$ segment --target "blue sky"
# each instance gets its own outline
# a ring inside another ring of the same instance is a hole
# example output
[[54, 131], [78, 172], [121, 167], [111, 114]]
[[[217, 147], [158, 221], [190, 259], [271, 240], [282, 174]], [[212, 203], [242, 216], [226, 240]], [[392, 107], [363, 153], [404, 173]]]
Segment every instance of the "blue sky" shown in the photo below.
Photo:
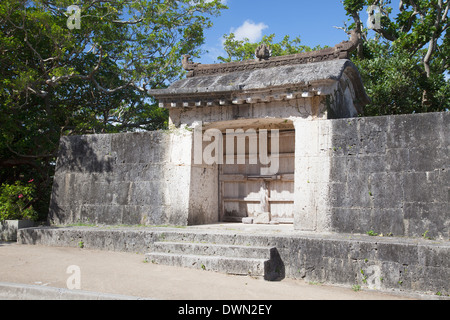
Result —
[[219, 55], [224, 55], [221, 42], [223, 35], [233, 32], [239, 37], [248, 37], [253, 42], [260, 41], [263, 35], [275, 34], [277, 43], [286, 35], [290, 35], [292, 39], [298, 36], [302, 39], [302, 44], [312, 47], [319, 45], [325, 45], [332, 46], [348, 38], [344, 31], [333, 27], [335, 26], [342, 27], [348, 19], [342, 4], [339, 0], [318, 0], [314, 1], [292, 0], [226, 0], [226, 5], [230, 8], [223, 11], [221, 16], [213, 19], [214, 26], [205, 32], [206, 40], [203, 49], [210, 52], [203, 55], [198, 63], [215, 63]]

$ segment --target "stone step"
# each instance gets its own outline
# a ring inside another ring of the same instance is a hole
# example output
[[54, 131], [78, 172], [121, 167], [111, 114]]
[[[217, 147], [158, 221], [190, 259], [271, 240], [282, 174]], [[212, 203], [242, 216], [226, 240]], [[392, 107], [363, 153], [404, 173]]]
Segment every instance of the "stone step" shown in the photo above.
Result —
[[266, 247], [234, 245], [229, 245], [205, 243], [175, 242], [155, 242], [153, 248], [153, 252], [164, 253], [173, 253], [197, 255], [220, 256], [242, 258], [270, 259], [272, 250], [276, 248]]
[[248, 246], [223, 244], [201, 243], [197, 243], [181, 241], [162, 241], [154, 243], [152, 252], [146, 254], [146, 261], [158, 264], [182, 267], [194, 268], [231, 274], [242, 275], [260, 276], [267, 280], [278, 280], [284, 278], [284, 266], [275, 247]]
[[208, 271], [222, 272], [228, 274], [258, 276], [265, 277], [269, 264], [269, 260], [263, 259], [255, 259], [231, 257], [183, 254], [171, 253], [159, 253], [154, 252], [146, 254], [146, 260], [152, 263], [180, 267], [202, 269]]

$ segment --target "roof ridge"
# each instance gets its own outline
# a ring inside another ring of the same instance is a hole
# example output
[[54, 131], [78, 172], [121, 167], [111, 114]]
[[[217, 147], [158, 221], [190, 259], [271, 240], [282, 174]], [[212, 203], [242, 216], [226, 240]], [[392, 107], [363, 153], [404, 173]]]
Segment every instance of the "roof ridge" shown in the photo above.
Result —
[[350, 40], [341, 42], [333, 47], [314, 51], [282, 56], [268, 58], [261, 61], [259, 59], [217, 64], [207, 64], [195, 63], [189, 60], [192, 56], [188, 55], [183, 55], [182, 65], [185, 70], [189, 71], [187, 77], [191, 77], [229, 73], [243, 71], [249, 71], [257, 69], [263, 69], [273, 67], [292, 65], [304, 64], [342, 59], [348, 59], [350, 53], [356, 49], [361, 40], [355, 30], [352, 30]]

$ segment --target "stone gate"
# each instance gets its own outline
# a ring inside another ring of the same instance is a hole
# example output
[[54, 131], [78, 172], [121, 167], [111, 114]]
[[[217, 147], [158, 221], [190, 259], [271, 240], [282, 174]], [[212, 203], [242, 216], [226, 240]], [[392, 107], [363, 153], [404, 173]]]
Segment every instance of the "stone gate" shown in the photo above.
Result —
[[291, 223], [296, 230], [323, 232], [364, 233], [372, 229], [380, 233], [407, 236], [420, 236], [426, 232], [447, 240], [449, 236], [449, 116], [449, 112], [372, 118], [355, 117], [363, 113], [363, 106], [369, 102], [357, 69], [346, 57], [357, 43], [354, 37], [350, 40], [320, 51], [281, 57], [263, 57], [249, 61], [211, 65], [193, 64], [186, 56], [182, 65], [189, 71], [188, 76], [167, 88], [150, 92], [170, 114], [170, 129], [165, 131], [106, 135], [93, 135], [62, 138], [55, 177], [49, 219], [58, 224], [89, 222], [98, 224], [155, 225], [195, 225], [222, 222], [270, 223]]
[[[170, 129], [165, 131], [61, 137], [48, 219], [55, 225], [68, 225], [81, 222], [105, 227], [48, 227], [19, 230], [19, 243], [73, 246], [82, 239], [86, 248], [146, 253], [149, 261], [244, 274], [250, 269], [271, 279], [294, 278], [379, 288], [448, 294], [449, 265], [450, 189], [450, 112], [374, 117], [359, 117], [369, 101], [357, 69], [348, 59], [349, 52], [355, 48], [357, 41], [354, 34], [350, 40], [320, 51], [282, 57], [270, 57], [268, 48], [259, 48], [255, 60], [225, 64], [209, 65], [195, 64], [185, 57], [182, 65], [189, 71], [187, 78], [176, 82], [167, 88], [150, 92], [170, 114]], [[197, 226], [219, 222], [266, 224], [284, 224], [280, 226], [264, 226], [265, 232], [249, 233], [207, 226], [207, 232], [199, 226], [182, 230], [165, 226]], [[122, 225], [144, 225], [152, 228], [129, 228]], [[119, 224], [123, 228], [108, 228]]]

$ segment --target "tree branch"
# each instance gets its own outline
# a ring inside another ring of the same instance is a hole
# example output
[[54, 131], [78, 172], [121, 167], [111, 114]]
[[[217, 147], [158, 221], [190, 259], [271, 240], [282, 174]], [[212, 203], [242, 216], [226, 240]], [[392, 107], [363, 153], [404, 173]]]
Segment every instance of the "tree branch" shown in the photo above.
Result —
[[426, 73], [428, 78], [431, 76], [431, 72], [430, 63], [431, 58], [436, 49], [437, 43], [437, 34], [439, 29], [439, 25], [441, 21], [441, 17], [443, 6], [443, 2], [442, 0], [438, 0], [438, 6], [437, 10], [438, 10], [437, 16], [434, 25], [434, 30], [430, 40], [428, 49], [423, 61]]
[[132, 25], [140, 23], [145, 20], [141, 18], [141, 19], [130, 21], [113, 20], [112, 22], [114, 23], [127, 25], [130, 24]]
[[40, 168], [37, 164], [32, 161], [24, 159], [8, 159], [4, 160], [0, 160], [0, 167], [12, 167], [20, 165], [28, 165], [36, 169], [40, 169]]
[[445, 10], [442, 16], [442, 22], [445, 22], [443, 21], [448, 20], [448, 16], [447, 16], [450, 9], [450, 1], [447, 1], [447, 5]]
[[35, 155], [27, 155], [21, 154], [15, 151], [6, 143], [7, 144], [5, 144], [9, 151], [20, 158], [31, 159], [50, 158], [56, 157], [56, 153], [49, 154]]

